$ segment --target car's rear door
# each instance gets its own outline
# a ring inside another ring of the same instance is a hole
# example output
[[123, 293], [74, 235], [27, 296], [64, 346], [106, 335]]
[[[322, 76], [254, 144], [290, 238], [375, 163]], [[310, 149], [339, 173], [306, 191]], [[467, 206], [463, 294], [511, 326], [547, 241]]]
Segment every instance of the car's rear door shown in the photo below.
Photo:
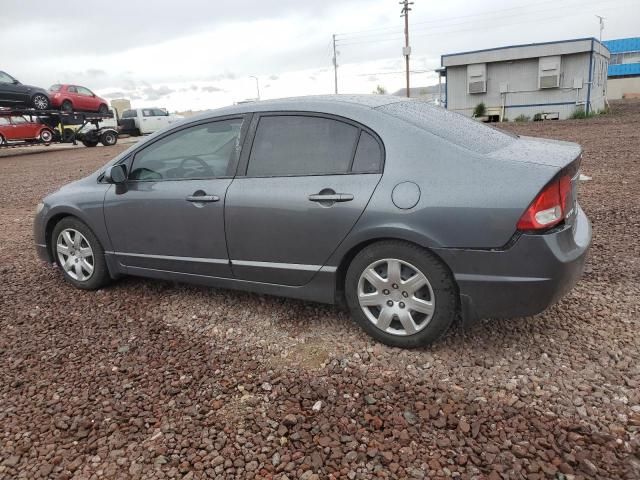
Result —
[[225, 237], [224, 210], [225, 195], [236, 168], [244, 118], [239, 116], [200, 122], [166, 134], [134, 153], [131, 163], [128, 181], [124, 185], [112, 186], [107, 192], [104, 203], [104, 216], [115, 255], [130, 273], [148, 274], [152, 270], [215, 277], [231, 277]]
[[363, 212], [381, 177], [383, 161], [383, 147], [376, 135], [354, 122], [327, 114], [287, 113], [266, 113], [254, 116], [249, 136], [254, 135], [251, 149], [244, 148], [238, 174], [227, 192], [225, 216], [228, 246], [234, 275], [241, 279], [287, 285], [303, 285], [310, 281], [345, 237]]

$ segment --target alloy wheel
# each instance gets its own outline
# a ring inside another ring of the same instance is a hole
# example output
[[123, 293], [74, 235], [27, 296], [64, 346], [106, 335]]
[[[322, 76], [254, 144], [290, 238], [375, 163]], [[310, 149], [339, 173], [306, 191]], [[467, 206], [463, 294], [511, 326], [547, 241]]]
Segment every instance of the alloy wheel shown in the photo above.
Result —
[[376, 261], [365, 268], [359, 278], [357, 291], [359, 304], [366, 317], [379, 329], [389, 334], [401, 336], [412, 335], [424, 329], [432, 319], [435, 311], [435, 297], [432, 287], [427, 278], [418, 268], [402, 260], [391, 258], [387, 258]]
[[33, 103], [36, 109], [41, 110], [43, 110], [47, 108], [49, 103], [47, 99], [42, 95], [36, 95], [33, 99]]
[[79, 281], [86, 281], [92, 276], [94, 269], [94, 257], [92, 248], [86, 239], [79, 231], [69, 228], [62, 231], [58, 236], [56, 243], [56, 250], [60, 264], [65, 272], [73, 279]]

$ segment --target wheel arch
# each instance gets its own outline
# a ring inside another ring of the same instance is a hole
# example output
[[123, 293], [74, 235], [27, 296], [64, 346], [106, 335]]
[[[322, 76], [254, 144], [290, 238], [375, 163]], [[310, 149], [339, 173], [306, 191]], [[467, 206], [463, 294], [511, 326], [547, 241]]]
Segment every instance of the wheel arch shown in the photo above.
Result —
[[374, 237], [363, 240], [349, 248], [342, 256], [338, 264], [335, 277], [336, 285], [335, 293], [336, 297], [336, 303], [345, 305], [344, 290], [345, 281], [348, 268], [355, 256], [368, 246], [377, 243], [387, 241], [399, 241], [414, 245], [427, 251], [432, 255], [439, 260], [449, 273], [454, 283], [459, 296], [459, 287], [450, 266], [447, 263], [435, 250], [426, 245], [411, 240], [407, 240], [404, 236], [390, 234], [379, 237]]

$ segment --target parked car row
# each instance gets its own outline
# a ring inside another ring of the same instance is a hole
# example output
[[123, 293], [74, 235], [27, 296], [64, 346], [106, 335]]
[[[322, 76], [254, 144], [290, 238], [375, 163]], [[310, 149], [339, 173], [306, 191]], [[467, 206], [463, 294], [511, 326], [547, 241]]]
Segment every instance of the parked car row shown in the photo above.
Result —
[[24, 84], [4, 71], [0, 71], [0, 106], [33, 108], [40, 110], [59, 109], [66, 112], [76, 111], [91, 112], [98, 112], [102, 114], [107, 114], [109, 109], [107, 100], [100, 97], [87, 88], [79, 85], [61, 84], [52, 85], [48, 90], [33, 86]]

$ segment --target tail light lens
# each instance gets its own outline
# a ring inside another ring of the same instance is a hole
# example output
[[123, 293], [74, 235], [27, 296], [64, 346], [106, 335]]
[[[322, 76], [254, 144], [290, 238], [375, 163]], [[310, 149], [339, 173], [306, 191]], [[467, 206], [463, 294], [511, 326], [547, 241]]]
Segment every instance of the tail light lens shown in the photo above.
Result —
[[548, 229], [558, 224], [564, 220], [569, 210], [569, 206], [571, 195], [571, 177], [566, 173], [555, 179], [544, 188], [536, 197], [517, 223], [518, 230], [541, 230]]

